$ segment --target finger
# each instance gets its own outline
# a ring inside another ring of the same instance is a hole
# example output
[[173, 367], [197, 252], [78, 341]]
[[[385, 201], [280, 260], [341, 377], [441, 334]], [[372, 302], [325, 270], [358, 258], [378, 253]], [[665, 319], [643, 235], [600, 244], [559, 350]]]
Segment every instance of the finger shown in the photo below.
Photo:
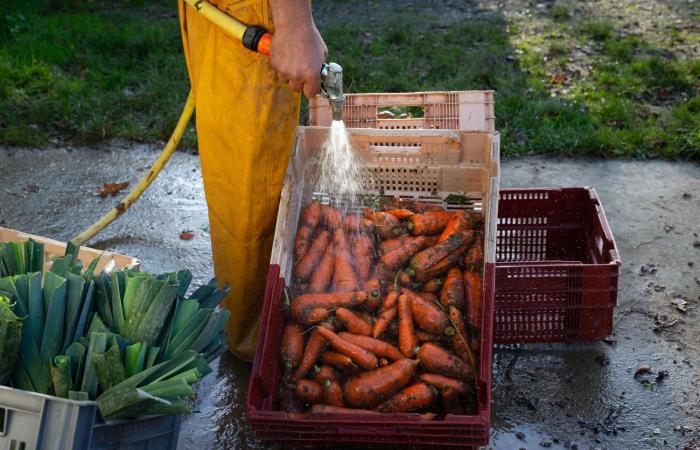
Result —
[[302, 91], [304, 85], [303, 81], [301, 81], [297, 79], [293, 80], [290, 80], [289, 83], [290, 87], [294, 90], [298, 92]]
[[312, 98], [320, 92], [321, 85], [320, 80], [320, 76], [317, 75], [307, 80], [304, 84], [303, 89], [304, 95], [308, 98]]

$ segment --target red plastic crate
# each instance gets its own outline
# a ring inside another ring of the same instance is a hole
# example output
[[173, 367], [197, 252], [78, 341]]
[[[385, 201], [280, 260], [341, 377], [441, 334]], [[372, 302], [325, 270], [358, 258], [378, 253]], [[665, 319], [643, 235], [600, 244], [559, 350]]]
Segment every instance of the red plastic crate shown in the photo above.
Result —
[[363, 444], [375, 446], [392, 445], [410, 445], [414, 448], [474, 448], [488, 444], [490, 421], [490, 399], [494, 278], [495, 265], [491, 263], [485, 269], [483, 322], [479, 369], [480, 387], [478, 401], [478, 414], [469, 416], [449, 415], [443, 420], [428, 421], [421, 418], [419, 414], [349, 415], [341, 414], [299, 419], [289, 418], [286, 412], [279, 410], [279, 387], [282, 373], [279, 362], [279, 352], [285, 320], [284, 306], [285, 298], [285, 281], [280, 275], [280, 267], [274, 264], [270, 266], [260, 325], [258, 344], [252, 370], [246, 405], [247, 416], [258, 437], [290, 446], [306, 446], [340, 444]]
[[600, 340], [612, 333], [613, 313], [617, 305], [618, 283], [621, 261], [602, 206], [594, 189], [589, 187], [500, 189], [497, 231], [496, 260], [496, 279], [494, 341], [498, 343], [565, 342]]

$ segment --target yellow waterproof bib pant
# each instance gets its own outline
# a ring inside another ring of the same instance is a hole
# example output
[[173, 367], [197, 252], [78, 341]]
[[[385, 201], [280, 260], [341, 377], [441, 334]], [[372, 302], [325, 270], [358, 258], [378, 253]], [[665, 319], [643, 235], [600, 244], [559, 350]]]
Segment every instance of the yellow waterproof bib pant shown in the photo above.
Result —
[[[240, 41], [235, 41], [179, 0], [179, 10], [185, 57], [195, 101], [196, 123], [205, 194], [209, 210], [210, 227], [215, 273], [220, 285], [230, 282], [233, 289], [223, 303], [232, 313], [227, 329], [230, 349], [236, 356], [249, 361], [253, 358], [280, 193], [298, 122], [300, 96], [279, 80], [266, 58], [243, 47]], [[273, 26], [267, 0], [209, 0], [222, 10], [243, 23], [262, 26], [273, 32]]]

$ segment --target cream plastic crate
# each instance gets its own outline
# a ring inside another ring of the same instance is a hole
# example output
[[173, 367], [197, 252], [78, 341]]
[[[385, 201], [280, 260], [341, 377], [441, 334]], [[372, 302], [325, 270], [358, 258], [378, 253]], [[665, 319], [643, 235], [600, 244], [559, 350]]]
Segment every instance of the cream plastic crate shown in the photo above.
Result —
[[[362, 170], [371, 173], [374, 182], [374, 186], [366, 186], [366, 193], [411, 198], [439, 204], [450, 210], [463, 209], [481, 210], [486, 220], [485, 235], [486, 240], [485, 263], [495, 263], [495, 246], [499, 174], [499, 160], [500, 142], [498, 133], [439, 130], [397, 130], [351, 129], [349, 133], [353, 145], [363, 165]], [[304, 201], [305, 169], [320, 148], [328, 132], [326, 127], [300, 127], [282, 190], [271, 257], [271, 264], [280, 264], [280, 276], [290, 281], [294, 243], [300, 212]], [[444, 200], [451, 194], [463, 195], [471, 200], [468, 205], [448, 204]]]
[[[86, 247], [81, 247], [78, 258], [82, 263], [85, 268], [95, 259], [99, 257], [99, 261], [96, 267], [95, 272], [109, 271], [127, 268], [140, 268], [141, 261], [132, 257], [107, 251], [103, 251]], [[49, 270], [52, 258], [64, 256], [66, 248], [66, 243], [43, 237], [29, 234], [7, 228], [0, 227], [0, 242], [25, 241], [30, 239], [44, 244], [45, 270]]]
[[[345, 124], [349, 128], [403, 129], [444, 129], [495, 132], [494, 91], [439, 91], [437, 92], [346, 94], [343, 110]], [[309, 100], [309, 126], [330, 126], [332, 119], [329, 103], [325, 98], [317, 96]], [[423, 117], [401, 119], [397, 118], [388, 119], [379, 117], [380, 112], [391, 108], [413, 106], [422, 109]]]

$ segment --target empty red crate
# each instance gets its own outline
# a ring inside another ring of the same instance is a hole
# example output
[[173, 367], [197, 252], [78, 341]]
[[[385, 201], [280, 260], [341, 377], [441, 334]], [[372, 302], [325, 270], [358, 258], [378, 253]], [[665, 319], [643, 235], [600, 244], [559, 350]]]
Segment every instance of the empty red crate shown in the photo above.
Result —
[[602, 206], [594, 189], [589, 187], [500, 189], [497, 231], [494, 342], [499, 343], [557, 342], [591, 341], [600, 340], [612, 333], [613, 314], [617, 301], [620, 258]]

